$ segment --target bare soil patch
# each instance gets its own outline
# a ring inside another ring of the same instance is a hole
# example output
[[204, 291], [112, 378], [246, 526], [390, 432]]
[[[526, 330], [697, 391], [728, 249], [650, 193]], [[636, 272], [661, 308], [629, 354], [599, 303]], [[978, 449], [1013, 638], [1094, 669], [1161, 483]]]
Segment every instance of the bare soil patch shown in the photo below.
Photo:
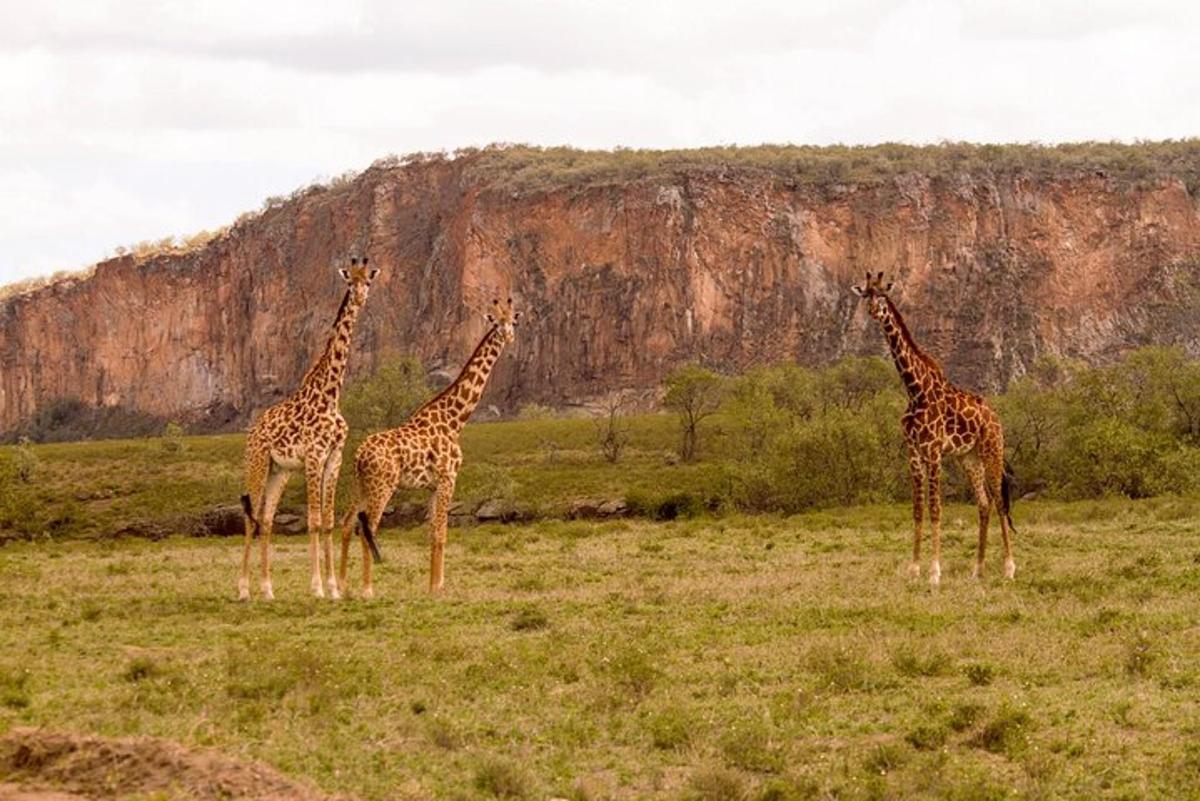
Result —
[[262, 801], [328, 801], [332, 798], [290, 779], [262, 763], [242, 763], [213, 751], [190, 750], [174, 742], [149, 738], [111, 739], [46, 731], [30, 728], [16, 728], [0, 739], [0, 801], [71, 801], [113, 799], [152, 793], [164, 793], [170, 798], [204, 801], [224, 801], [235, 798]]

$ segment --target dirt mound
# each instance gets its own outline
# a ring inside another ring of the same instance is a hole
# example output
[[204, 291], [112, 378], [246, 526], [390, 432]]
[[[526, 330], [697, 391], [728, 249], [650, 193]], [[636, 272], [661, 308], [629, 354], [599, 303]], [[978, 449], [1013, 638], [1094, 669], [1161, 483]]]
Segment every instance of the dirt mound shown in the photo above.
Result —
[[152, 793], [165, 793], [168, 797], [198, 801], [225, 801], [229, 799], [255, 799], [259, 801], [331, 801], [329, 797], [288, 779], [270, 767], [257, 763], [241, 763], [211, 751], [191, 751], [170, 741], [142, 738], [106, 740], [102, 738], [49, 732], [18, 727], [0, 739], [0, 781], [0, 801], [84, 801], [121, 798]]

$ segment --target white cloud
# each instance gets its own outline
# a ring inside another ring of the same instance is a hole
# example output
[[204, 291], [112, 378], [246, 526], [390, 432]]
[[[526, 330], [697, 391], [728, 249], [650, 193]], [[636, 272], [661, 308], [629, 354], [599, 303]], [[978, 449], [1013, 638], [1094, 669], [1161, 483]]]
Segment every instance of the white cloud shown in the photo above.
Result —
[[465, 0], [415, 4], [368, 0], [335, 4], [292, 0], [184, 2], [61, 2], [32, 5], [0, 0], [0, 216], [0, 282], [63, 267], [85, 266], [120, 244], [212, 227], [314, 178], [364, 166], [381, 155], [503, 141], [586, 146], [688, 147], [714, 143], [932, 141], [956, 139], [987, 141], [1165, 138], [1199, 134], [1200, 4], [1167, 0], [1015, 3], [993, 0], [668, 2], [511, 0], [505, 3]]

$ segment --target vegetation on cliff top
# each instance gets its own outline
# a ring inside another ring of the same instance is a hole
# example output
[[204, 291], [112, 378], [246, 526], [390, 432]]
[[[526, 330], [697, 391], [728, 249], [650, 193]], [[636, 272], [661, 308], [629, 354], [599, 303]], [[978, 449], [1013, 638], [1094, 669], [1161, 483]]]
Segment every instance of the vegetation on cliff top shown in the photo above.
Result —
[[[611, 151], [517, 145], [497, 145], [479, 150], [458, 151], [455, 156], [468, 158], [467, 175], [496, 189], [520, 192], [658, 178], [687, 171], [742, 170], [770, 172], [802, 186], [822, 187], [838, 184], [877, 184], [909, 173], [938, 178], [961, 174], [995, 174], [1026, 173], [1041, 177], [1102, 173], [1111, 179], [1136, 183], [1172, 178], [1183, 180], [1192, 192], [1200, 190], [1200, 138], [1137, 143], [1089, 142], [1052, 145], [1030, 144], [979, 144], [952, 142], [930, 145], [886, 144], [858, 146], [763, 145], [750, 147], [722, 146], [680, 150], [615, 149]], [[433, 153], [424, 159], [447, 158]]]

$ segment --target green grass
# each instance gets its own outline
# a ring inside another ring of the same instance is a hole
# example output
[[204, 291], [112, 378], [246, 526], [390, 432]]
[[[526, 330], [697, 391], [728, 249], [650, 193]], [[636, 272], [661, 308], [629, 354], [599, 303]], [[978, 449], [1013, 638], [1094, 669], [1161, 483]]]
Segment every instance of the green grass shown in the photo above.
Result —
[[[102, 538], [134, 525], [163, 533], [182, 530], [181, 518], [194, 517], [219, 505], [236, 505], [243, 490], [243, 434], [184, 437], [176, 442], [165, 437], [31, 445], [38, 464], [30, 484], [11, 483], [18, 499], [15, 535], [60, 538]], [[579, 499], [634, 499], [654, 511], [662, 500], [682, 495], [696, 508], [717, 479], [719, 468], [715, 463], [674, 464], [673, 452], [678, 436], [675, 418], [662, 414], [630, 417], [631, 443], [617, 465], [601, 458], [592, 421], [585, 419], [560, 419], [468, 424], [463, 434], [465, 461], [455, 498], [469, 504], [499, 496], [508, 497], [524, 510], [539, 516], [562, 516]], [[305, 506], [302, 475], [292, 476], [280, 509], [303, 513]], [[338, 509], [344, 508], [350, 494], [354, 440], [346, 449], [339, 488]], [[722, 444], [715, 425], [707, 453], [717, 453]], [[429, 493], [416, 492], [398, 498], [424, 501]], [[15, 454], [14, 446], [2, 446], [0, 458]]]
[[[235, 602], [238, 547], [231, 541], [196, 539], [8, 542], [0, 551], [0, 730], [24, 724], [111, 736], [151, 734], [266, 762], [329, 791], [361, 798], [781, 799], [804, 798], [1179, 798], [1200, 795], [1200, 627], [1200, 539], [1192, 501], [1160, 499], [1141, 502], [1033, 503], [1018, 507], [1017, 582], [1003, 582], [995, 550], [983, 583], [970, 581], [974, 511], [960, 504], [947, 506], [943, 586], [937, 593], [906, 580], [909, 510], [899, 505], [834, 510], [789, 518], [729, 516], [659, 523], [554, 521], [455, 530], [449, 541], [445, 597], [426, 595], [427, 535], [421, 530], [384, 530], [374, 602], [309, 599], [305, 539], [279, 538], [274, 604]], [[237, 438], [216, 438], [210, 447], [236, 450]], [[484, 436], [504, 436], [508, 429], [479, 426]]]

